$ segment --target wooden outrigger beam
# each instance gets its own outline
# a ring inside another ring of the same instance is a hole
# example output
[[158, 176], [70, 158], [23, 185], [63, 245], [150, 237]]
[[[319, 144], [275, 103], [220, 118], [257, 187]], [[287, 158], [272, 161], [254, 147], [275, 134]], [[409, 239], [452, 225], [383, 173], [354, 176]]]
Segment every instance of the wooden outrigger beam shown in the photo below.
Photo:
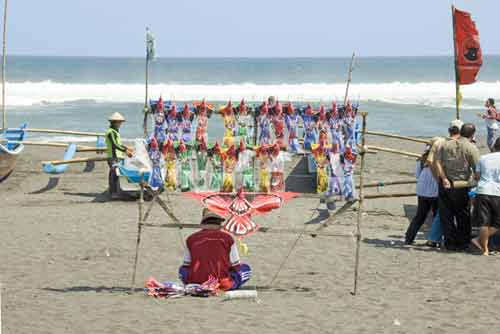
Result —
[[[50, 147], [54, 147], [67, 148], [69, 144], [70, 143], [50, 142], [46, 142], [26, 141], [8, 141], [11, 142], [27, 145], [25, 146], [35, 146]], [[77, 152], [103, 152], [107, 149], [103, 147], [94, 147], [83, 145], [77, 145]], [[0, 140], [0, 144], [2, 142], [7, 142], [7, 140]]]
[[373, 150], [390, 153], [402, 155], [410, 157], [420, 158], [421, 156], [421, 154], [414, 153], [401, 150], [394, 149], [378, 146], [374, 146], [370, 145], [366, 147], [370, 150]]
[[87, 158], [78, 158], [66, 160], [57, 160], [44, 162], [41, 164], [49, 164], [49, 163], [55, 166], [65, 164], [71, 164], [93, 162], [103, 161], [107, 161], [109, 159], [106, 157], [91, 157]]
[[78, 131], [68, 130], [48, 129], [28, 128], [23, 131], [30, 132], [41, 133], [62, 134], [70, 135], [83, 136], [93, 136], [104, 137], [105, 135], [104, 133], [90, 132]]

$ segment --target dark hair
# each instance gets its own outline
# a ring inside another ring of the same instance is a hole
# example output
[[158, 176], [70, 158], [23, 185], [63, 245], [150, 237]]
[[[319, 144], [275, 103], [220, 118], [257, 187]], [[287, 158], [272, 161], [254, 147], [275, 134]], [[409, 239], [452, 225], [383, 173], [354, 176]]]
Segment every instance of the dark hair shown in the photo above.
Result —
[[457, 126], [453, 126], [449, 128], [448, 131], [450, 135], [455, 135], [460, 134], [460, 130]]
[[461, 136], [469, 139], [473, 138], [476, 130], [475, 127], [475, 125], [471, 123], [465, 123], [462, 127], [460, 131], [460, 134]]
[[430, 152], [430, 146], [427, 150], [427, 147], [425, 151], [421, 156], [421, 157], [416, 160], [419, 160], [421, 168], [423, 169], [424, 168], [427, 161], [428, 156]]
[[488, 102], [491, 106], [495, 106], [495, 100], [492, 98], [488, 98], [487, 100]]
[[498, 138], [497, 138], [493, 146], [493, 148], [495, 152], [499, 152], [500, 150], [500, 137]]

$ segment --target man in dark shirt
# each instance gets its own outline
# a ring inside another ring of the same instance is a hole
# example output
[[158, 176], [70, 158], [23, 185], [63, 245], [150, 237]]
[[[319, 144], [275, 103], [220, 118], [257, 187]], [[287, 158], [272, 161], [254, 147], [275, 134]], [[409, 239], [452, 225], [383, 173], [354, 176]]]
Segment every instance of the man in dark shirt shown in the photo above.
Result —
[[184, 260], [182, 265], [179, 270], [179, 275], [184, 284], [192, 284], [190, 283], [202, 284], [212, 277], [218, 279], [221, 290], [232, 290], [237, 289], [249, 280], [251, 276], [251, 269], [246, 263], [241, 265], [237, 246], [232, 236], [226, 232], [221, 230], [221, 223], [224, 222], [224, 218], [204, 208], [201, 224], [203, 229], [189, 236], [186, 241], [186, 246]]

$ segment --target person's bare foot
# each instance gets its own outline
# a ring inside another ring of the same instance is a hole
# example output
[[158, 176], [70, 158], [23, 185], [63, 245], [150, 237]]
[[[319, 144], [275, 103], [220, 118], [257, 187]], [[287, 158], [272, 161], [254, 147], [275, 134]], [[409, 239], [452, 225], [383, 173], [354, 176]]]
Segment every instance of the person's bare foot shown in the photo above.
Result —
[[487, 251], [485, 251], [485, 253], [484, 251], [482, 255], [485, 256], [489, 256], [489, 252]]
[[486, 252], [481, 246], [479, 242], [479, 239], [478, 238], [474, 238], [471, 240], [471, 244], [475, 246], [478, 249], [482, 251], [483, 251], [483, 256], [485, 252], [486, 254], [487, 253], [487, 249]]

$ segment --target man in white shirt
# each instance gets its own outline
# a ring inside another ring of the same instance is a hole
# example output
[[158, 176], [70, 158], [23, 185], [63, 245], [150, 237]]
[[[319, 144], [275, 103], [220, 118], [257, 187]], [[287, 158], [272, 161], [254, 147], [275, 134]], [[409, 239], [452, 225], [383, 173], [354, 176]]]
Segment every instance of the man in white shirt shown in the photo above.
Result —
[[493, 146], [493, 153], [487, 154], [481, 157], [476, 168], [476, 178], [478, 181], [476, 202], [475, 203], [474, 218], [481, 224], [480, 235], [472, 240], [473, 245], [481, 249], [485, 256], [489, 255], [488, 245], [489, 237], [495, 234], [500, 228], [500, 138], [497, 138]]

